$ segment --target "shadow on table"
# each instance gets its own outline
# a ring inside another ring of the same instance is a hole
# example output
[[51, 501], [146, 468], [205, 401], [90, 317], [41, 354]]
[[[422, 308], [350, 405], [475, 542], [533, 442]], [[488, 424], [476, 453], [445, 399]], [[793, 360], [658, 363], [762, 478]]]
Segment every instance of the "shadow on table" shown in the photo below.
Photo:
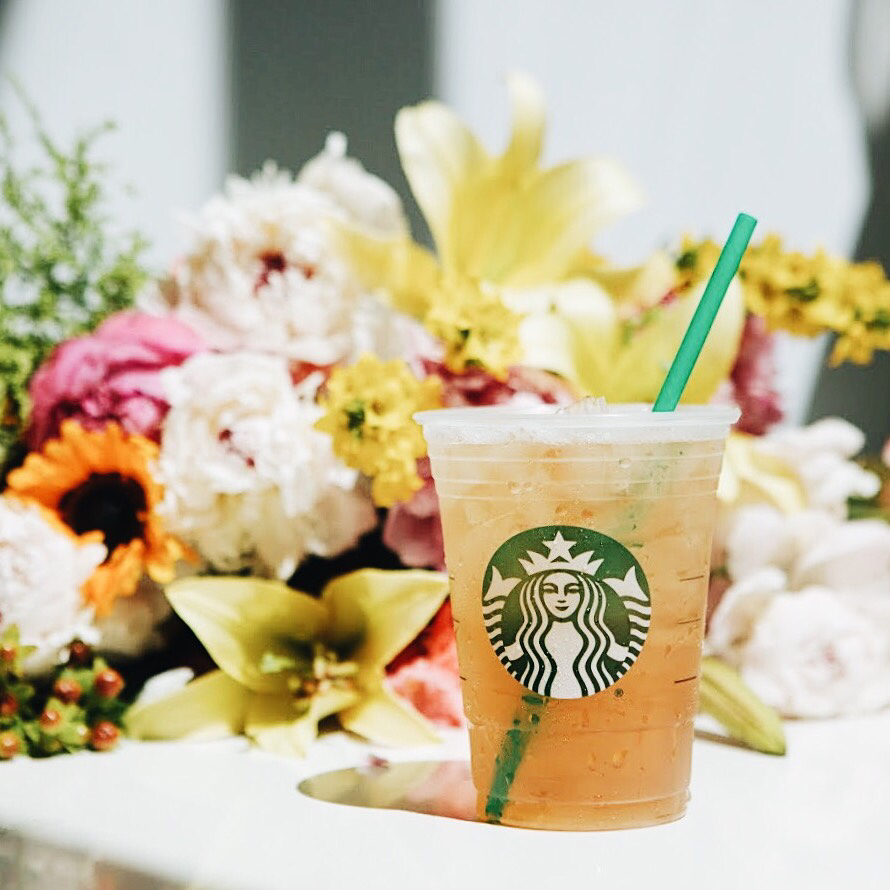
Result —
[[366, 766], [339, 770], [318, 775], [299, 783], [298, 790], [306, 796], [323, 801], [359, 807], [408, 811], [468, 821], [475, 821], [476, 793], [471, 780], [469, 763], [462, 761], [424, 761], [393, 763], [373, 758]]
[[[392, 763], [373, 757], [366, 765], [324, 773], [305, 779], [297, 788], [304, 795], [322, 801], [357, 807], [398, 810], [476, 822], [476, 793], [472, 783], [469, 763], [465, 761], [424, 761]], [[695, 739], [746, 749], [745, 745], [720, 734], [703, 729], [695, 729]]]
[[155, 876], [100, 860], [86, 852], [74, 851], [0, 828], [0, 890], [185, 890], [194, 886], [169, 881]]

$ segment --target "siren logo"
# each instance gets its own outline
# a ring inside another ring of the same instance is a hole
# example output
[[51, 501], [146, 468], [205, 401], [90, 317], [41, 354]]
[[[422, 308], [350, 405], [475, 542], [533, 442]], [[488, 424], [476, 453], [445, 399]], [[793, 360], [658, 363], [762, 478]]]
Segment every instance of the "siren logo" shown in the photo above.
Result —
[[513, 677], [533, 692], [556, 698], [588, 697], [609, 687], [626, 674], [640, 654], [649, 629], [651, 609], [647, 579], [637, 561], [621, 543], [598, 532], [574, 526], [546, 526], [522, 532], [500, 546], [489, 563], [484, 579], [482, 597], [485, 626], [496, 655]]

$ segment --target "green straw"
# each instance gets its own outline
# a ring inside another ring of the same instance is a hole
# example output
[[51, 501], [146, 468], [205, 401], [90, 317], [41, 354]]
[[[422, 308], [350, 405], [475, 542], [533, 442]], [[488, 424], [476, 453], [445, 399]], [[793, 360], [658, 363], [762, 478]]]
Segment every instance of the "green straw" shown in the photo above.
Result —
[[[653, 407], [653, 411], [666, 412], [675, 410], [731, 281], [737, 270], [756, 224], [756, 219], [745, 213], [740, 213], [724, 246]], [[500, 823], [505, 807], [510, 803], [510, 790], [528, 744], [539, 724], [549, 699], [533, 694], [528, 694], [523, 697], [523, 704], [515, 716], [512, 728], [507, 731], [494, 765], [494, 771], [484, 813], [488, 822]]]
[[681, 344], [653, 406], [655, 412], [664, 412], [675, 410], [731, 281], [737, 271], [756, 224], [756, 218], [741, 212], [737, 218], [715, 266]]

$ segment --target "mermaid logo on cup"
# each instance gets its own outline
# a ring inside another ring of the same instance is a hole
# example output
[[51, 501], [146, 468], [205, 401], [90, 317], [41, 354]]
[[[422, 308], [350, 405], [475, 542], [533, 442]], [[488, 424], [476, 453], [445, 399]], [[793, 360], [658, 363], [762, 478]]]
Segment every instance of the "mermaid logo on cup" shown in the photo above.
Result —
[[598, 532], [575, 526], [547, 526], [524, 531], [502, 544], [489, 562], [484, 579], [482, 597], [485, 626], [496, 655], [513, 677], [533, 692], [556, 698], [582, 698], [604, 690], [624, 676], [640, 655], [649, 628], [651, 611], [647, 580], [638, 562], [620, 542]]

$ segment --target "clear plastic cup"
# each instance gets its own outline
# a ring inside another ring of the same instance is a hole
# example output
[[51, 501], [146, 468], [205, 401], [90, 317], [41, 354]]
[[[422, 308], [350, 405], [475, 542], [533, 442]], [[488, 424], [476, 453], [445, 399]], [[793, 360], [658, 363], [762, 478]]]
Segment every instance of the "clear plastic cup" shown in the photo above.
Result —
[[555, 413], [555, 409], [467, 408], [419, 413], [440, 503], [465, 710], [470, 732], [472, 769], [481, 819], [528, 827], [575, 830], [633, 827], [678, 820], [686, 809], [717, 483], [727, 434], [739, 411], [728, 407], [696, 406], [655, 414], [647, 405], [616, 405], [592, 414]]

